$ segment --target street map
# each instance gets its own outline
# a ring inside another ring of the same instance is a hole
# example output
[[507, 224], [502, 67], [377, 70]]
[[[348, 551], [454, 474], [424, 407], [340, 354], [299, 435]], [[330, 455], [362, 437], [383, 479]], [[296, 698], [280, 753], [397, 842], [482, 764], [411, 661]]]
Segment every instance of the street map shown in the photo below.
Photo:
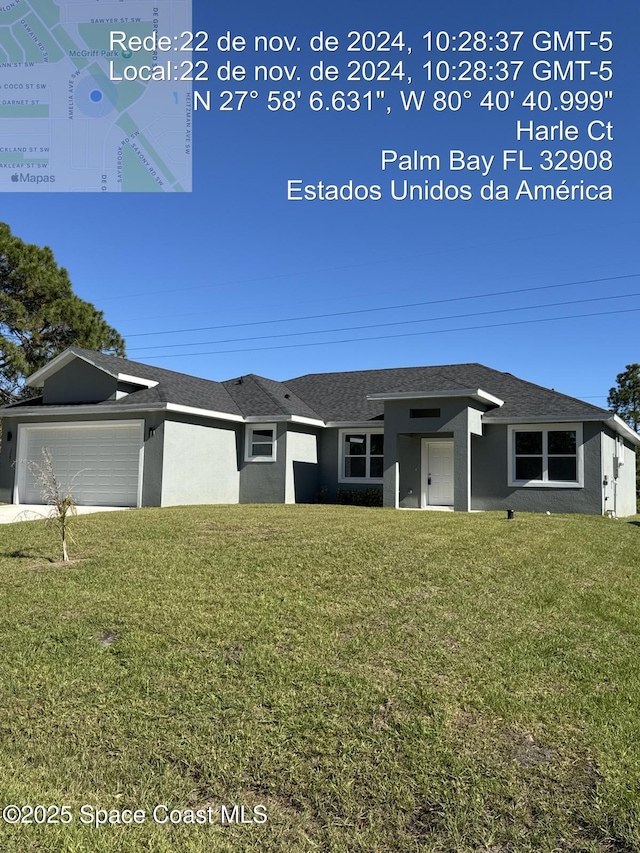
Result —
[[120, 79], [125, 68], [157, 65], [163, 58], [151, 51], [110, 50], [113, 32], [126, 33], [127, 45], [131, 37], [168, 36], [175, 40], [191, 30], [192, 0], [4, 0], [0, 2], [0, 192], [190, 192], [192, 187], [192, 83], [176, 75], [171, 79]]

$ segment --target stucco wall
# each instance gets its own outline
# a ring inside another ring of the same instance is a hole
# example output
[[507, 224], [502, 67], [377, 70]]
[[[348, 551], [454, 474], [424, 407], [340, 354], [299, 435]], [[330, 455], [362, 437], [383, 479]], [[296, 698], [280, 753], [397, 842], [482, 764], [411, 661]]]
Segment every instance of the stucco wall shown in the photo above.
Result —
[[318, 444], [317, 431], [306, 431], [302, 428], [289, 426], [286, 435], [286, 464], [285, 503], [311, 503], [316, 501], [318, 490]]
[[532, 487], [518, 488], [508, 487], [508, 424], [485, 424], [483, 437], [472, 436], [472, 495], [471, 508], [478, 510], [501, 510], [512, 509], [521, 511], [536, 512], [601, 514], [602, 504], [601, 467], [601, 443], [600, 436], [602, 425], [597, 423], [585, 423], [583, 429], [584, 487], [568, 488]]
[[117, 383], [115, 378], [80, 359], [75, 359], [45, 381], [43, 391], [43, 401], [45, 405], [100, 402], [115, 398]]
[[635, 453], [633, 447], [626, 442], [622, 454], [622, 463], [615, 471], [614, 458], [618, 456], [620, 444], [615, 435], [610, 429], [606, 428], [602, 434], [602, 466], [603, 480], [606, 475], [608, 483], [603, 490], [603, 512], [612, 511], [617, 517], [622, 517], [636, 514], [636, 480]]
[[[328, 502], [336, 502], [338, 489], [344, 492], [364, 492], [370, 489], [382, 490], [383, 486], [380, 482], [360, 483], [338, 482], [339, 462], [339, 428], [327, 428], [320, 431], [318, 438], [319, 456], [317, 490], [316, 500], [318, 495], [322, 495], [322, 499]], [[384, 426], [383, 421], [371, 421], [371, 428], [380, 428]], [[355, 428], [351, 431], [357, 433], [359, 429]], [[386, 454], [386, 439], [385, 435], [385, 456]]]
[[[452, 437], [454, 444], [454, 509], [461, 511], [469, 510], [469, 473], [470, 434], [480, 429], [481, 414], [486, 407], [468, 398], [444, 398], [394, 400], [385, 402], [385, 469], [384, 506], [394, 506], [397, 487], [399, 506], [405, 508], [420, 508], [422, 492], [421, 471], [421, 439]], [[411, 417], [411, 410], [421, 408], [440, 409], [440, 417]]]
[[166, 419], [164, 423], [163, 464], [161, 506], [201, 504], [239, 503], [239, 476], [236, 454], [236, 430], [231, 426], [221, 423], [195, 424]]
[[[149, 439], [149, 427], [161, 428], [162, 418], [153, 414], [144, 415], [133, 411], [124, 410], [120, 417], [114, 414], [105, 414], [98, 418], [99, 411], [89, 414], [75, 414], [71, 411], [67, 415], [49, 416], [43, 411], [42, 417], [33, 418], [3, 418], [3, 439], [0, 454], [0, 502], [12, 503], [13, 499], [18, 427], [21, 423], [27, 425], [66, 423], [72, 421], [76, 423], [103, 421], [107, 423], [115, 420], [144, 418], [143, 481], [142, 506], [160, 506], [160, 491], [162, 456], [162, 449], [155, 436]], [[12, 433], [12, 440], [8, 440], [8, 433]]]
[[[201, 503], [238, 503], [237, 427], [223, 422], [201, 419], [198, 424], [191, 424], [179, 418], [165, 422], [164, 413], [147, 413], [142, 415], [124, 410], [122, 416], [128, 418], [139, 416], [145, 419], [144, 432], [142, 506], [153, 506]], [[76, 423], [98, 420], [97, 413], [46, 417], [43, 412], [43, 418], [14, 419], [6, 417], [3, 421], [3, 440], [0, 452], [0, 501], [12, 503], [15, 472], [14, 464], [17, 444], [17, 427], [20, 422], [32, 425], [39, 423], [64, 423], [72, 419]], [[105, 414], [99, 420], [106, 422], [122, 419], [113, 414]], [[213, 459], [222, 460], [216, 474]], [[12, 432], [12, 441], [7, 440], [8, 432]]]
[[639, 448], [635, 448], [630, 444], [625, 444], [624, 457], [624, 465], [619, 470], [618, 490], [616, 508], [617, 515], [622, 517], [637, 514], [636, 464], [636, 454]]
[[[280, 422], [276, 427], [276, 461], [245, 461], [245, 452], [246, 424], [242, 432], [242, 437], [240, 453], [240, 495], [239, 499], [241, 503], [284, 503], [285, 499], [286, 464], [286, 424]], [[260, 424], [251, 424], [255, 427]]]
[[161, 413], [148, 413], [145, 418], [143, 465], [142, 506], [161, 506], [161, 501], [164, 428], [164, 419]]
[[319, 492], [325, 493], [327, 501], [335, 501], [338, 485], [338, 428], [322, 429], [319, 436]]
[[[5, 503], [11, 503], [13, 498], [13, 488], [15, 472], [14, 467], [17, 444], [17, 425], [14, 419], [4, 417], [1, 423], [2, 427], [2, 441], [0, 451], [0, 502]], [[11, 441], [8, 437], [11, 432]]]
[[397, 438], [397, 446], [400, 477], [399, 484], [399, 507], [404, 508], [420, 508], [422, 487], [421, 480], [421, 436], [400, 434]]

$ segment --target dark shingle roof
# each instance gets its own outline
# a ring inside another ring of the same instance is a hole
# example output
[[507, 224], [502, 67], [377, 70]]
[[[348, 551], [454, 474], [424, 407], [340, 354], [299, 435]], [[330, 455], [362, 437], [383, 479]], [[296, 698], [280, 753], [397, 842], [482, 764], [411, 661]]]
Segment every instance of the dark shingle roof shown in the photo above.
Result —
[[[310, 374], [280, 382], [252, 374], [220, 383], [73, 346], [71, 352], [112, 374], [125, 374], [157, 382], [154, 388], [142, 388], [107, 404], [130, 408], [147, 405], [170, 403], [247, 417], [295, 416], [328, 421], [358, 421], [378, 419], [383, 415], [384, 402], [367, 400], [367, 395], [379, 393], [430, 392], [480, 389], [504, 401], [504, 406], [491, 409], [484, 415], [485, 420], [547, 416], [551, 418], [571, 420], [609, 418], [611, 413], [598, 407], [477, 363]], [[22, 405], [39, 405], [41, 401], [26, 401]]]
[[[142, 389], [129, 394], [115, 403], [124, 407], [170, 403], [221, 412], [241, 416], [242, 413], [228, 393], [222, 383], [132, 361], [117, 356], [109, 355], [73, 346], [70, 350], [99, 368], [103, 368], [113, 374], [126, 374], [149, 380], [159, 382], [155, 387]], [[114, 405], [113, 401], [109, 401], [109, 405]]]
[[253, 374], [222, 382], [225, 389], [245, 416], [292, 415], [314, 419], [318, 419], [318, 414], [302, 400], [285, 384]]
[[500, 372], [476, 363], [409, 368], [397, 368], [340, 373], [310, 374], [286, 381], [289, 386], [327, 421], [370, 420], [383, 414], [383, 401], [367, 401], [368, 394], [384, 393], [449, 391], [473, 388], [481, 389], [504, 401], [504, 406], [490, 410], [485, 416], [487, 420], [500, 417], [531, 417], [541, 415], [574, 419], [604, 416], [609, 417], [609, 412], [579, 400], [522, 380], [509, 373]]

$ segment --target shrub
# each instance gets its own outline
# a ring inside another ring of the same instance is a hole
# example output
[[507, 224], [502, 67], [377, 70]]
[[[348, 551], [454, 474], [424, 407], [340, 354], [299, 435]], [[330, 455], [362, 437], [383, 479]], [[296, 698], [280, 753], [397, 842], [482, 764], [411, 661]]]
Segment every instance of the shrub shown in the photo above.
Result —
[[360, 490], [356, 489], [348, 490], [338, 489], [336, 497], [337, 504], [371, 507], [382, 507], [383, 503], [383, 498], [382, 489], [374, 487], [370, 487]]

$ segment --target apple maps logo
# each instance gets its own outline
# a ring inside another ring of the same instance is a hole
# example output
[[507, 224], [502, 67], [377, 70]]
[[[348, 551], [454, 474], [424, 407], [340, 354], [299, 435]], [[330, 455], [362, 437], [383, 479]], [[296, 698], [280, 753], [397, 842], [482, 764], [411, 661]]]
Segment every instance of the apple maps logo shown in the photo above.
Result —
[[21, 182], [24, 183], [36, 184], [49, 183], [55, 183], [56, 179], [56, 175], [49, 175], [25, 173], [14, 173], [11, 177], [11, 181], [15, 183]]

